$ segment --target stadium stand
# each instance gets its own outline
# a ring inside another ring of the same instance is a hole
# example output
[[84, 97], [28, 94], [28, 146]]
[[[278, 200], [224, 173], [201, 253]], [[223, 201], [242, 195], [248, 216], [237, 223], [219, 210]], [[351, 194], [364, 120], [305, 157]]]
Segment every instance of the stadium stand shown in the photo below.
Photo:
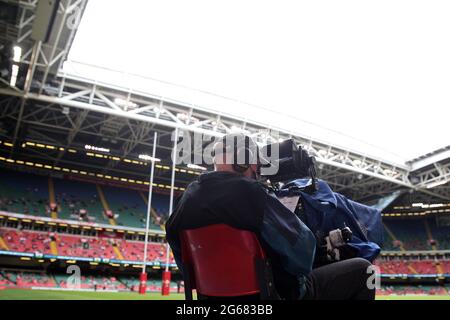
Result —
[[103, 210], [102, 205], [99, 199], [95, 185], [71, 180], [61, 179], [53, 179], [55, 188], [56, 200], [59, 207], [58, 216], [63, 219], [76, 220], [80, 220], [79, 210], [87, 210], [87, 220], [105, 224], [109, 223], [108, 219], [103, 214]]
[[383, 247], [384, 250], [448, 250], [450, 247], [450, 226], [438, 226], [434, 217], [424, 218], [387, 219], [383, 222], [385, 230], [385, 241]]
[[450, 274], [450, 261], [446, 260], [440, 262], [443, 268], [443, 272], [447, 274]]
[[[413, 260], [407, 261], [408, 260], [403, 260], [385, 261], [379, 260], [375, 263], [380, 267], [381, 274], [413, 274], [428, 275], [433, 274], [433, 275], [441, 273], [443, 272], [439, 272], [446, 269], [438, 270], [438, 261], [431, 260], [417, 261]], [[440, 262], [442, 264], [449, 262], [444, 260]]]
[[49, 212], [47, 208], [49, 198], [47, 180], [42, 177], [14, 171], [0, 170], [0, 179], [2, 182], [0, 185], [0, 210], [39, 216], [50, 216]]
[[[33, 287], [48, 288], [68, 288], [68, 281], [69, 275], [57, 273], [56, 274], [50, 273], [48, 274], [42, 271], [13, 269], [0, 269], [0, 287], [9, 288], [29, 288]], [[124, 291], [137, 291], [139, 284], [138, 276], [106, 276], [105, 275], [82, 275], [80, 278], [80, 285], [79, 289], [103, 291], [105, 290]], [[161, 281], [157, 280], [147, 280], [147, 289], [151, 292], [157, 292], [161, 291]], [[170, 290], [172, 293], [179, 292], [183, 292], [183, 282], [171, 281]]]
[[[424, 224], [422, 220], [412, 219], [390, 219], [384, 221], [384, 225], [388, 236], [386, 240], [387, 244], [385, 247], [394, 250], [400, 250], [402, 247], [405, 250], [430, 250], [432, 249], [428, 242], [428, 241]], [[395, 235], [395, 239], [392, 238], [392, 234]]]
[[448, 250], [450, 247], [450, 226], [438, 226], [436, 222], [436, 219], [431, 218], [427, 218], [426, 220], [429, 226], [432, 237], [436, 242], [437, 246], [437, 249], [444, 250]]
[[54, 287], [56, 283], [52, 277], [48, 275], [44, 272], [33, 272], [10, 270], [0, 270], [0, 286], [21, 288], [32, 287]]
[[[80, 276], [80, 288], [83, 289], [111, 290], [120, 290], [125, 291], [127, 288], [127, 286], [121, 282], [114, 276], [109, 277], [96, 275], [96, 276], [91, 275], [89, 276]], [[54, 275], [58, 286], [62, 288], [68, 288], [67, 281], [67, 275]]]
[[5, 243], [9, 251], [25, 252], [29, 252], [33, 253], [37, 252], [51, 254], [51, 249], [50, 244], [51, 240], [49, 236], [44, 233], [27, 231], [29, 232], [10, 229], [0, 229], [0, 235]]
[[[143, 260], [144, 243], [136, 241], [129, 241], [123, 240], [120, 245], [121, 251], [123, 253], [125, 260], [135, 260], [139, 261]], [[147, 256], [149, 260], [153, 261], [162, 262], [166, 262], [166, 248], [164, 244], [149, 243], [147, 250]], [[170, 256], [170, 263], [175, 263], [173, 256]]]
[[54, 287], [55, 283], [53, 279], [44, 273], [19, 272], [21, 273], [16, 274], [15, 277], [16, 283], [18, 287]]
[[[152, 197], [152, 206], [155, 210], [158, 216], [164, 219], [168, 216], [169, 208], [169, 197], [160, 195], [154, 193]], [[143, 194], [146, 200], [148, 196], [148, 193]]]
[[[8, 251], [49, 254], [56, 253], [52, 252], [51, 243], [53, 238], [57, 246], [57, 253], [62, 256], [115, 259], [122, 260], [139, 261], [143, 261], [144, 243], [141, 241], [134, 241], [103, 237], [95, 237], [75, 235], [49, 233], [30, 231], [22, 231], [6, 228], [0, 228], [0, 235], [5, 242]], [[166, 261], [166, 246], [161, 243], [155, 243], [149, 242], [147, 249], [147, 260], [162, 263]], [[170, 263], [175, 263], [173, 256], [171, 254]]]
[[[105, 197], [109, 204], [109, 206], [112, 211], [118, 217], [116, 218], [118, 225], [140, 228], [145, 228], [145, 222], [147, 209], [147, 205], [136, 190], [113, 187], [102, 187]], [[153, 228], [158, 228], [155, 224], [151, 224]]]
[[[0, 210], [8, 212], [51, 217], [50, 205], [53, 196], [57, 206], [57, 218], [69, 220], [75, 220], [117, 225], [129, 227], [141, 228], [145, 227], [147, 207], [147, 197], [143, 192], [132, 189], [127, 189], [122, 187], [102, 186], [91, 183], [67, 179], [53, 178], [26, 173], [5, 170], [1, 169], [0, 174], [0, 180], [7, 182], [0, 185]], [[160, 229], [159, 224], [163, 223], [164, 219], [168, 212], [169, 206], [168, 196], [154, 192], [152, 199], [152, 218], [150, 227], [154, 229]], [[112, 218], [105, 215], [108, 210], [113, 214]]]
[[[97, 223], [111, 226], [101, 228], [61, 227], [64, 223], [50, 225], [46, 222], [41, 224], [33, 222], [24, 223], [24, 218], [0, 220], [0, 250], [30, 254], [36, 257], [47, 255], [62, 257], [96, 259], [91, 261], [105, 260], [122, 261], [121, 265], [142, 261], [144, 257], [144, 246], [142, 229], [145, 225], [148, 194], [142, 191], [117, 186], [10, 171], [1, 169], [0, 178], [7, 183], [0, 184], [0, 211], [30, 215], [40, 219], [55, 218], [71, 221], [82, 223]], [[398, 280], [408, 277], [432, 276], [441, 286], [430, 286], [428, 281], [421, 285], [386, 285], [377, 293], [384, 295], [426, 294], [430, 295], [447, 294], [449, 289], [442, 286], [441, 277], [448, 279], [450, 272], [450, 261], [446, 252], [445, 256], [411, 254], [413, 251], [434, 252], [438, 250], [450, 250], [450, 226], [442, 225], [435, 216], [384, 218], [385, 235], [384, 252], [391, 252], [379, 258], [376, 262], [385, 278]], [[13, 288], [67, 288], [68, 275], [60, 272], [12, 269], [0, 269], [0, 287]], [[138, 277], [124, 274], [111, 275], [93, 271], [93, 275], [83, 275], [81, 279], [81, 289], [93, 290], [138, 291], [139, 283]], [[162, 225], [168, 214], [169, 200], [168, 196], [154, 192], [152, 198], [151, 220], [150, 229], [161, 231]], [[166, 262], [166, 247], [160, 234], [155, 233], [147, 247], [147, 261], [154, 263], [153, 272]], [[161, 281], [150, 277], [147, 281], [147, 291], [156, 292], [161, 290]], [[182, 285], [172, 280], [170, 292], [180, 292]], [[174, 257], [170, 252], [169, 264], [175, 265]], [[117, 232], [116, 227], [135, 228]], [[51, 203], [56, 203], [56, 210], [51, 210]]]
[[107, 239], [101, 238], [81, 236], [73, 236], [58, 234], [56, 238], [57, 238], [58, 251], [60, 255], [66, 256], [100, 258], [114, 259], [118, 258], [115, 253], [112, 245]]
[[378, 295], [450, 295], [450, 286], [410, 286], [412, 285], [406, 286], [396, 285], [394, 286], [384, 286], [379, 290], [377, 292]]
[[381, 273], [386, 274], [406, 274], [410, 273], [407, 263], [406, 263], [402, 261], [377, 261], [376, 263], [380, 268]]

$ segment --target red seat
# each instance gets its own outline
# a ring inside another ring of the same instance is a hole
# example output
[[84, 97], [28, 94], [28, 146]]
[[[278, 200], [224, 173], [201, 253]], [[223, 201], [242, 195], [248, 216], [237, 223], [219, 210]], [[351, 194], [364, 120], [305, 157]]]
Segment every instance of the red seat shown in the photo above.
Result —
[[236, 229], [224, 224], [217, 224], [205, 227], [183, 231], [181, 235], [183, 268], [183, 273], [185, 280], [185, 291], [186, 299], [192, 299], [192, 289], [197, 289], [197, 292], [204, 296], [215, 297], [228, 297], [245, 296], [259, 294], [262, 299], [269, 299], [275, 296], [270, 268], [256, 235], [249, 231]]

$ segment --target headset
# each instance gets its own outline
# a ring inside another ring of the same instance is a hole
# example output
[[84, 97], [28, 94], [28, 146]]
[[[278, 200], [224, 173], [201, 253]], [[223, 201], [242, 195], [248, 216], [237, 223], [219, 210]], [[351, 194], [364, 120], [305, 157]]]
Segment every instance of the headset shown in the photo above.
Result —
[[[233, 162], [232, 166], [233, 170], [239, 173], [243, 173], [249, 169], [253, 163], [258, 165], [258, 172], [260, 168], [259, 148], [257, 145], [250, 137], [242, 134], [232, 134], [230, 135], [225, 135], [220, 142], [223, 148], [223, 154], [227, 153], [232, 150], [227, 149], [228, 144], [232, 138], [233, 154]], [[238, 159], [240, 160], [244, 159], [244, 163], [238, 163]], [[245, 143], [238, 143], [239, 139]], [[256, 164], [254, 160], [255, 158], [255, 150], [256, 152]], [[214, 154], [215, 157], [215, 151]]]

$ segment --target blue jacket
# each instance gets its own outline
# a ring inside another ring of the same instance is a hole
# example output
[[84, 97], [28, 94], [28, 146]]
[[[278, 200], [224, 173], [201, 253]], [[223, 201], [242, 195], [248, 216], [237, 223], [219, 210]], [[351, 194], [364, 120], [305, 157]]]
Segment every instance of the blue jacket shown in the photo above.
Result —
[[378, 256], [383, 240], [383, 227], [381, 221], [381, 214], [380, 210], [364, 205], [348, 199], [341, 194], [333, 192], [327, 183], [318, 179], [318, 190], [312, 194], [305, 193], [298, 189], [310, 184], [310, 179], [297, 179], [285, 185], [277, 196], [286, 196], [300, 193], [308, 227], [316, 234], [319, 232], [326, 234], [332, 230], [347, 226], [353, 231], [353, 237], [348, 245], [357, 250], [357, 256], [372, 261]]

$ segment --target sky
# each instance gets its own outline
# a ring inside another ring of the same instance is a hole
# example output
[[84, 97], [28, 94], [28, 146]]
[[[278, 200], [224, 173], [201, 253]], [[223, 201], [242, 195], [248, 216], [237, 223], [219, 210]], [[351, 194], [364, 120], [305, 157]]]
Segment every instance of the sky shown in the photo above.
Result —
[[[204, 0], [177, 1], [129, 0], [89, 0], [65, 67], [68, 72], [124, 85], [229, 114], [233, 114], [286, 129], [304, 136], [331, 143], [373, 156], [401, 163], [450, 144], [450, 1], [385, 0], [373, 1], [298, 1], [230, 0], [226, 1]], [[92, 67], [91, 65], [128, 73], [126, 75]], [[137, 74], [146, 78], [128, 75]]]

